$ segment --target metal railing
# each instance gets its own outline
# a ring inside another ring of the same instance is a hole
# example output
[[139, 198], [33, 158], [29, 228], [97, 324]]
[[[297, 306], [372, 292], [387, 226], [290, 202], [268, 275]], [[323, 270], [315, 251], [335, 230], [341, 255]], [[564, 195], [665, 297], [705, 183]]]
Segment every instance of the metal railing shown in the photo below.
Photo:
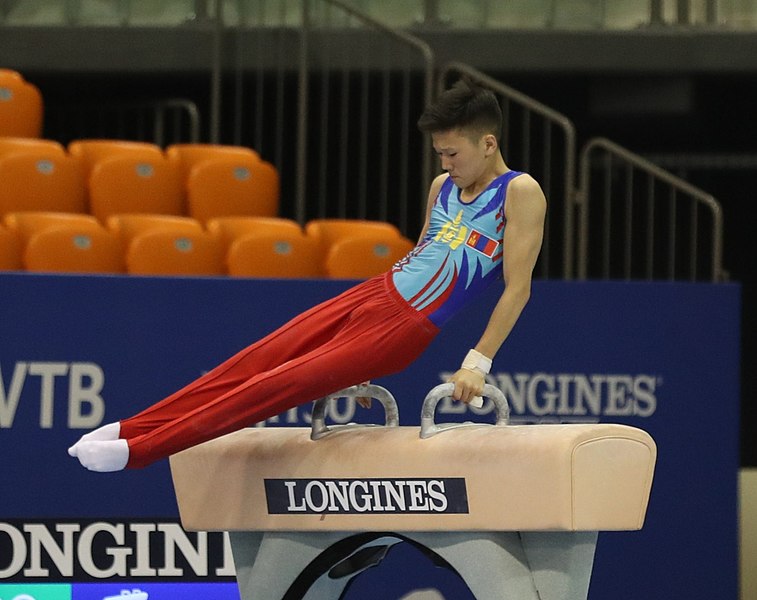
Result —
[[[583, 147], [580, 159], [580, 190], [577, 197], [580, 215], [578, 237], [578, 275], [580, 279], [593, 278], [697, 280], [725, 281], [727, 277], [722, 264], [723, 242], [723, 221], [721, 207], [714, 197], [624, 148], [604, 138], [594, 138]], [[710, 215], [703, 218], [701, 208]]]
[[[404, 233], [412, 235], [420, 230], [421, 214], [430, 180], [430, 145], [416, 127], [416, 120], [433, 93], [434, 57], [429, 46], [419, 38], [391, 28], [360, 13], [339, 0], [303, 0], [301, 29], [282, 27], [262, 38], [243, 25], [237, 27], [233, 81], [233, 143], [252, 146], [279, 169], [282, 182], [281, 211], [302, 223], [314, 218], [339, 217], [383, 220], [395, 223]], [[289, 69], [293, 52], [299, 57], [296, 73]], [[258, 57], [260, 62], [249, 67], [243, 66]], [[268, 44], [265, 53], [259, 45]]]
[[[341, 0], [319, 0], [341, 12], [390, 43], [386, 49], [387, 62], [383, 70], [372, 78], [365, 68], [361, 71], [356, 99], [343, 94], [339, 116], [340, 120], [339, 143], [342, 152], [331, 170], [326, 160], [329, 156], [329, 126], [333, 107], [328, 96], [330, 82], [336, 72], [345, 68], [327, 59], [311, 65], [310, 38], [319, 25], [311, 20], [308, 0], [304, 0], [298, 106], [298, 184], [295, 215], [301, 223], [308, 219], [308, 181], [317, 171], [320, 184], [317, 199], [319, 209], [318, 216], [326, 216], [329, 212], [329, 192], [327, 186], [330, 170], [339, 175], [338, 204], [340, 214], [348, 213], [348, 172], [356, 167], [357, 217], [366, 218], [370, 215], [369, 202], [378, 203], [380, 220], [389, 220], [389, 197], [395, 193], [388, 188], [390, 180], [399, 191], [398, 213], [391, 218], [406, 233], [409, 227], [410, 202], [423, 204], [425, 193], [413, 194], [408, 185], [413, 179], [409, 173], [399, 178], [392, 177], [390, 160], [394, 152], [403, 152], [411, 143], [410, 137], [423, 139], [412, 126], [417, 115], [410, 110], [410, 80], [400, 84], [405, 92], [399, 118], [391, 110], [392, 71], [399, 61], [397, 54], [403, 47], [420, 58], [422, 69], [421, 107], [433, 97], [434, 55], [429, 45], [421, 39], [399, 30], [390, 28], [352, 8]], [[310, 131], [311, 85], [320, 98], [320, 124], [311, 131], [319, 140], [322, 149], [316, 155], [321, 164], [315, 169], [310, 169], [307, 148]], [[421, 141], [420, 190], [428, 189], [431, 177], [429, 144]], [[350, 113], [356, 116], [357, 138], [354, 143], [350, 142]], [[350, 147], [358, 150], [357, 159], [350, 168]], [[376, 184], [371, 184], [369, 170], [376, 168]], [[393, 127], [398, 137], [390, 141]], [[342, 72], [342, 91], [347, 83]], [[410, 162], [410, 155], [404, 157], [403, 165]], [[375, 136], [378, 143], [371, 143], [371, 135]], [[333, 34], [327, 22], [327, 31]]]
[[[493, 91], [500, 99], [504, 117], [502, 141], [505, 158], [508, 166], [531, 173], [544, 189], [549, 205], [543, 246], [536, 272], [539, 277], [622, 279], [678, 279], [724, 281], [728, 277], [722, 266], [723, 243], [723, 221], [721, 206], [713, 196], [615, 143], [603, 138], [594, 138], [584, 145], [578, 166], [576, 162], [576, 131], [569, 118], [465, 64], [451, 63], [442, 69], [438, 83], [439, 91], [443, 90], [450, 75], [464, 75]], [[574, 180], [577, 169], [579, 174], [578, 189]]]
[[152, 142], [162, 147], [175, 143], [200, 142], [200, 113], [195, 103], [185, 99], [168, 99], [163, 100], [129, 103], [101, 104], [78, 103], [74, 104], [52, 104], [47, 107], [45, 130], [45, 136], [66, 143], [76, 139], [93, 138], [105, 138]]
[[495, 93], [499, 99], [503, 113], [503, 131], [501, 137], [504, 157], [510, 168], [529, 172], [541, 185], [548, 200], [549, 207], [542, 250], [535, 272], [540, 277], [562, 277], [568, 279], [573, 277], [574, 251], [574, 205], [576, 157], [576, 133], [572, 121], [559, 112], [463, 63], [453, 62], [444, 66], [439, 76], [439, 91], [443, 90], [450, 75], [465, 76]]

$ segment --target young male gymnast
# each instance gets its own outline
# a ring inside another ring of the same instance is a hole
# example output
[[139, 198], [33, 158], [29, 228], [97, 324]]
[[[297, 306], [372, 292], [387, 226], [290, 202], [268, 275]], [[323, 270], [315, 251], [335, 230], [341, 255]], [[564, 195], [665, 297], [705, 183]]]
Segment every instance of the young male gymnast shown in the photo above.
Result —
[[546, 204], [540, 185], [529, 175], [508, 169], [498, 144], [503, 119], [495, 94], [464, 79], [440, 95], [424, 112], [417, 123], [421, 131], [429, 133], [443, 171], [430, 185], [425, 223], [417, 246], [387, 273], [370, 279], [305, 312], [172, 395], [132, 417], [105, 425], [81, 437], [68, 451], [88, 470], [103, 472], [142, 467], [187, 448], [253, 424], [355, 384], [403, 370], [422, 353], [446, 321], [493, 282], [503, 276], [506, 284], [482, 335], [450, 380], [454, 383], [454, 399], [467, 403], [481, 394], [492, 359], [506, 339], [529, 299], [533, 271], [542, 243]]

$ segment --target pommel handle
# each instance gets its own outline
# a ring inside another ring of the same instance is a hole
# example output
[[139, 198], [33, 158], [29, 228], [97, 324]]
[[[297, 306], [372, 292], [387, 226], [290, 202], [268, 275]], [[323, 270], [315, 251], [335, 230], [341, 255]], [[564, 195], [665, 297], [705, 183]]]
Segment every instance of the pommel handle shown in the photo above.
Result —
[[[399, 413], [396, 401], [392, 394], [384, 387], [373, 384], [359, 384], [331, 394], [314, 402], [312, 418], [311, 440], [317, 440], [333, 432], [325, 423], [325, 413], [330, 399], [368, 397], [379, 401], [385, 409], [385, 427], [399, 427]], [[350, 424], [339, 426], [341, 428], [367, 426], [363, 425]]]
[[[425, 439], [442, 431], [453, 428], [469, 425], [472, 423], [462, 423], [436, 424], [434, 420], [436, 407], [440, 400], [453, 396], [454, 383], [445, 383], [436, 386], [427, 394], [422, 407], [420, 437]], [[494, 403], [497, 419], [495, 426], [506, 426], [509, 422], [510, 409], [507, 400], [500, 389], [490, 384], [485, 384], [483, 393], [483, 397], [489, 398]]]

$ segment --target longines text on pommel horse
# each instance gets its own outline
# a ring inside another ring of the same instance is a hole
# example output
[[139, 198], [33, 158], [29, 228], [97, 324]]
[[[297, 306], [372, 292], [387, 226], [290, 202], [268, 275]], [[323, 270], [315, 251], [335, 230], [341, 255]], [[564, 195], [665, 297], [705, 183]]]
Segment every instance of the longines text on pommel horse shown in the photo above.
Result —
[[[322, 555], [338, 542], [362, 532], [384, 532], [368, 543], [390, 546], [406, 539], [426, 547], [458, 572], [478, 600], [579, 600], [587, 597], [598, 530], [639, 530], [644, 523], [656, 458], [656, 444], [644, 430], [617, 424], [566, 424], [510, 425], [508, 404], [500, 389], [486, 384], [484, 394], [496, 407], [496, 425], [471, 423], [435, 424], [434, 415], [439, 400], [452, 395], [452, 383], [432, 388], [423, 403], [420, 427], [399, 426], [398, 404], [386, 389], [375, 385], [354, 386], [314, 403], [312, 428], [296, 427], [248, 428], [171, 456], [171, 467], [182, 523], [187, 530], [229, 530], [242, 598], [339, 598], [351, 577], [342, 578], [302, 576], [318, 556], [321, 564], [333, 565], [350, 557], [342, 555], [324, 561]], [[381, 402], [386, 412], [386, 425], [325, 425], [325, 411], [331, 398], [369, 396]]]

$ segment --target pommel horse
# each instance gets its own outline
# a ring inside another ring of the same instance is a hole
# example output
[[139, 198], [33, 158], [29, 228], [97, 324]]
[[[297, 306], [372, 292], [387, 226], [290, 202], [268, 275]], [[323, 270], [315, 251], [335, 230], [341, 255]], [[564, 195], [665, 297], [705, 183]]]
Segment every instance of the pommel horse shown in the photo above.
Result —
[[[423, 402], [420, 427], [399, 426], [398, 404], [386, 389], [375, 385], [354, 386], [313, 403], [312, 428], [296, 427], [248, 428], [173, 455], [170, 461], [182, 524], [186, 530], [229, 530], [240, 593], [243, 600], [338, 599], [358, 572], [349, 560], [367, 547], [385, 547], [407, 540], [442, 558], [461, 576], [477, 600], [583, 600], [587, 599], [598, 530], [640, 530], [645, 519], [656, 458], [656, 444], [644, 430], [617, 424], [570, 424], [510, 425], [508, 404], [500, 389], [486, 384], [483, 395], [493, 403], [497, 416], [496, 425], [468, 423], [436, 424], [434, 418], [437, 402], [452, 395], [452, 383], [433, 388]], [[369, 396], [381, 402], [386, 412], [386, 425], [325, 425], [326, 404], [333, 398]], [[330, 574], [313, 573], [317, 558]]]

